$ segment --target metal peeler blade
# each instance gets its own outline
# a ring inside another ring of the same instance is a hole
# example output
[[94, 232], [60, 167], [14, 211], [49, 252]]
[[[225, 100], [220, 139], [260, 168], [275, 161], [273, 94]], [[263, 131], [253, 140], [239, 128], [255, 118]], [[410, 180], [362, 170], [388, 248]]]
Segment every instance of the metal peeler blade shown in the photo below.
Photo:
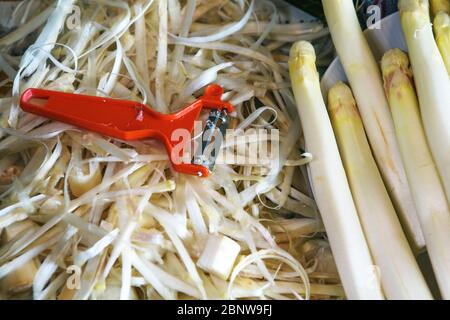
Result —
[[215, 164], [217, 158], [229, 124], [227, 110], [211, 110], [203, 130], [203, 134], [199, 138], [202, 140], [198, 142], [199, 146], [194, 153], [193, 164], [200, 165], [209, 169], [209, 171], [213, 171]]

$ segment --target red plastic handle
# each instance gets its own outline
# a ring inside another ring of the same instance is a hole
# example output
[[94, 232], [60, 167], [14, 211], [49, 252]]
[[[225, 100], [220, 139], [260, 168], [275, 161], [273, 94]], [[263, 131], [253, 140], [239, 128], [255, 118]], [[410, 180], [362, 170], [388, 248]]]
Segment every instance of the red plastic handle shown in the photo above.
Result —
[[[135, 140], [147, 138], [157, 138], [163, 142], [170, 157], [174, 147], [180, 142], [171, 140], [174, 129], [185, 129], [191, 133], [194, 128], [194, 122], [198, 119], [202, 108], [215, 109], [224, 109], [231, 113], [234, 109], [232, 105], [221, 100], [223, 89], [217, 85], [210, 85], [205, 89], [205, 94], [193, 103], [177, 113], [166, 115], [154, 111], [143, 104], [137, 102], [77, 94], [31, 88], [26, 90], [21, 97], [20, 104], [23, 110], [44, 117], [69, 124], [108, 136], [123, 140]], [[207, 176], [209, 172], [206, 168], [192, 164], [177, 164], [172, 161], [172, 165], [176, 171], [189, 174]]]

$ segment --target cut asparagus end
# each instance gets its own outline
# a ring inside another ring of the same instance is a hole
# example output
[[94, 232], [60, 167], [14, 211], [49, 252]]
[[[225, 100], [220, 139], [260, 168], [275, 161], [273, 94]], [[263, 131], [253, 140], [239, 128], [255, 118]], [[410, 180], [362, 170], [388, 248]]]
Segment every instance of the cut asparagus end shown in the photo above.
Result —
[[[38, 260], [34, 259], [26, 263], [9, 274], [5, 278], [1, 280], [0, 287], [8, 293], [6, 294], [15, 294], [23, 292], [31, 288], [32, 285], [39, 266]], [[1, 243], [3, 244], [9, 241], [19, 234], [23, 232], [28, 229], [37, 227], [35, 223], [29, 220], [25, 220], [23, 221], [17, 222], [8, 227], [5, 228], [2, 235]]]
[[68, 180], [70, 189], [73, 194], [78, 197], [90, 190], [101, 182], [102, 176], [100, 165], [98, 163], [94, 163], [91, 165], [85, 165], [81, 168], [75, 167], [70, 174]]
[[198, 267], [205, 271], [217, 276], [223, 280], [227, 280], [231, 272], [237, 257], [241, 249], [239, 244], [233, 240], [225, 236], [219, 235], [212, 235], [209, 236], [204, 249], [197, 263]]

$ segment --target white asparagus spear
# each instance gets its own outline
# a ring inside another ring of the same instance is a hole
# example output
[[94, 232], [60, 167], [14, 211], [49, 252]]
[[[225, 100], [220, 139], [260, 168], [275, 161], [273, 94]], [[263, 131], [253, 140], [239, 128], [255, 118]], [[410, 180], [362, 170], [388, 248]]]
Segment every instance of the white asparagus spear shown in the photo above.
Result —
[[450, 211], [443, 187], [429, 148], [421, 121], [417, 97], [415, 92], [407, 55], [398, 49], [387, 51], [383, 58], [382, 65], [386, 93], [389, 100], [398, 139], [409, 182], [412, 190], [426, 242], [427, 248], [442, 296], [446, 299], [450, 299]]
[[402, 25], [408, 48], [420, 105], [421, 114], [429, 144], [446, 192], [447, 200], [450, 200], [450, 80], [443, 61], [434, 38], [429, 15], [429, 8], [428, 1], [418, 0], [400, 0], [399, 4], [400, 16]]
[[328, 96], [328, 107], [333, 127], [341, 154], [355, 204], [374, 260], [379, 268], [382, 287], [387, 298], [395, 300], [430, 300], [432, 296], [413, 254], [401, 226], [394, 208], [372, 154], [357, 107], [350, 88], [342, 82], [338, 83], [330, 89]]
[[348, 299], [383, 299], [383, 295], [378, 281], [373, 273], [375, 269], [363, 232], [340, 157], [336, 142], [320, 89], [319, 77], [315, 64], [316, 58], [314, 49], [310, 43], [302, 41], [293, 45], [290, 55], [289, 66], [293, 90], [302, 124], [307, 150], [312, 154], [314, 158], [309, 165], [312, 187], [316, 201], [324, 223], [343, 286]]

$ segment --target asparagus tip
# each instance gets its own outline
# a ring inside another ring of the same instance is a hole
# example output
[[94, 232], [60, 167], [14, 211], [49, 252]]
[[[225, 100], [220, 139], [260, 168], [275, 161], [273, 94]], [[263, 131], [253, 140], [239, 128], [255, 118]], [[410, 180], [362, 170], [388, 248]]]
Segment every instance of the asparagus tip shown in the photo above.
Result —
[[342, 116], [359, 116], [356, 106], [356, 102], [353, 96], [353, 94], [349, 86], [343, 82], [339, 81], [329, 90], [328, 97], [328, 108], [331, 114], [337, 115], [342, 113]]
[[409, 59], [406, 53], [405, 53], [401, 50], [397, 48], [388, 51], [383, 55], [381, 63], [383, 75], [385, 77], [391, 73], [395, 70], [401, 69], [403, 70], [407, 70], [409, 65]]
[[315, 64], [316, 56], [314, 48], [310, 42], [306, 41], [299, 41], [295, 43], [294, 43], [292, 47], [291, 46], [290, 55], [291, 59], [312, 59]]

